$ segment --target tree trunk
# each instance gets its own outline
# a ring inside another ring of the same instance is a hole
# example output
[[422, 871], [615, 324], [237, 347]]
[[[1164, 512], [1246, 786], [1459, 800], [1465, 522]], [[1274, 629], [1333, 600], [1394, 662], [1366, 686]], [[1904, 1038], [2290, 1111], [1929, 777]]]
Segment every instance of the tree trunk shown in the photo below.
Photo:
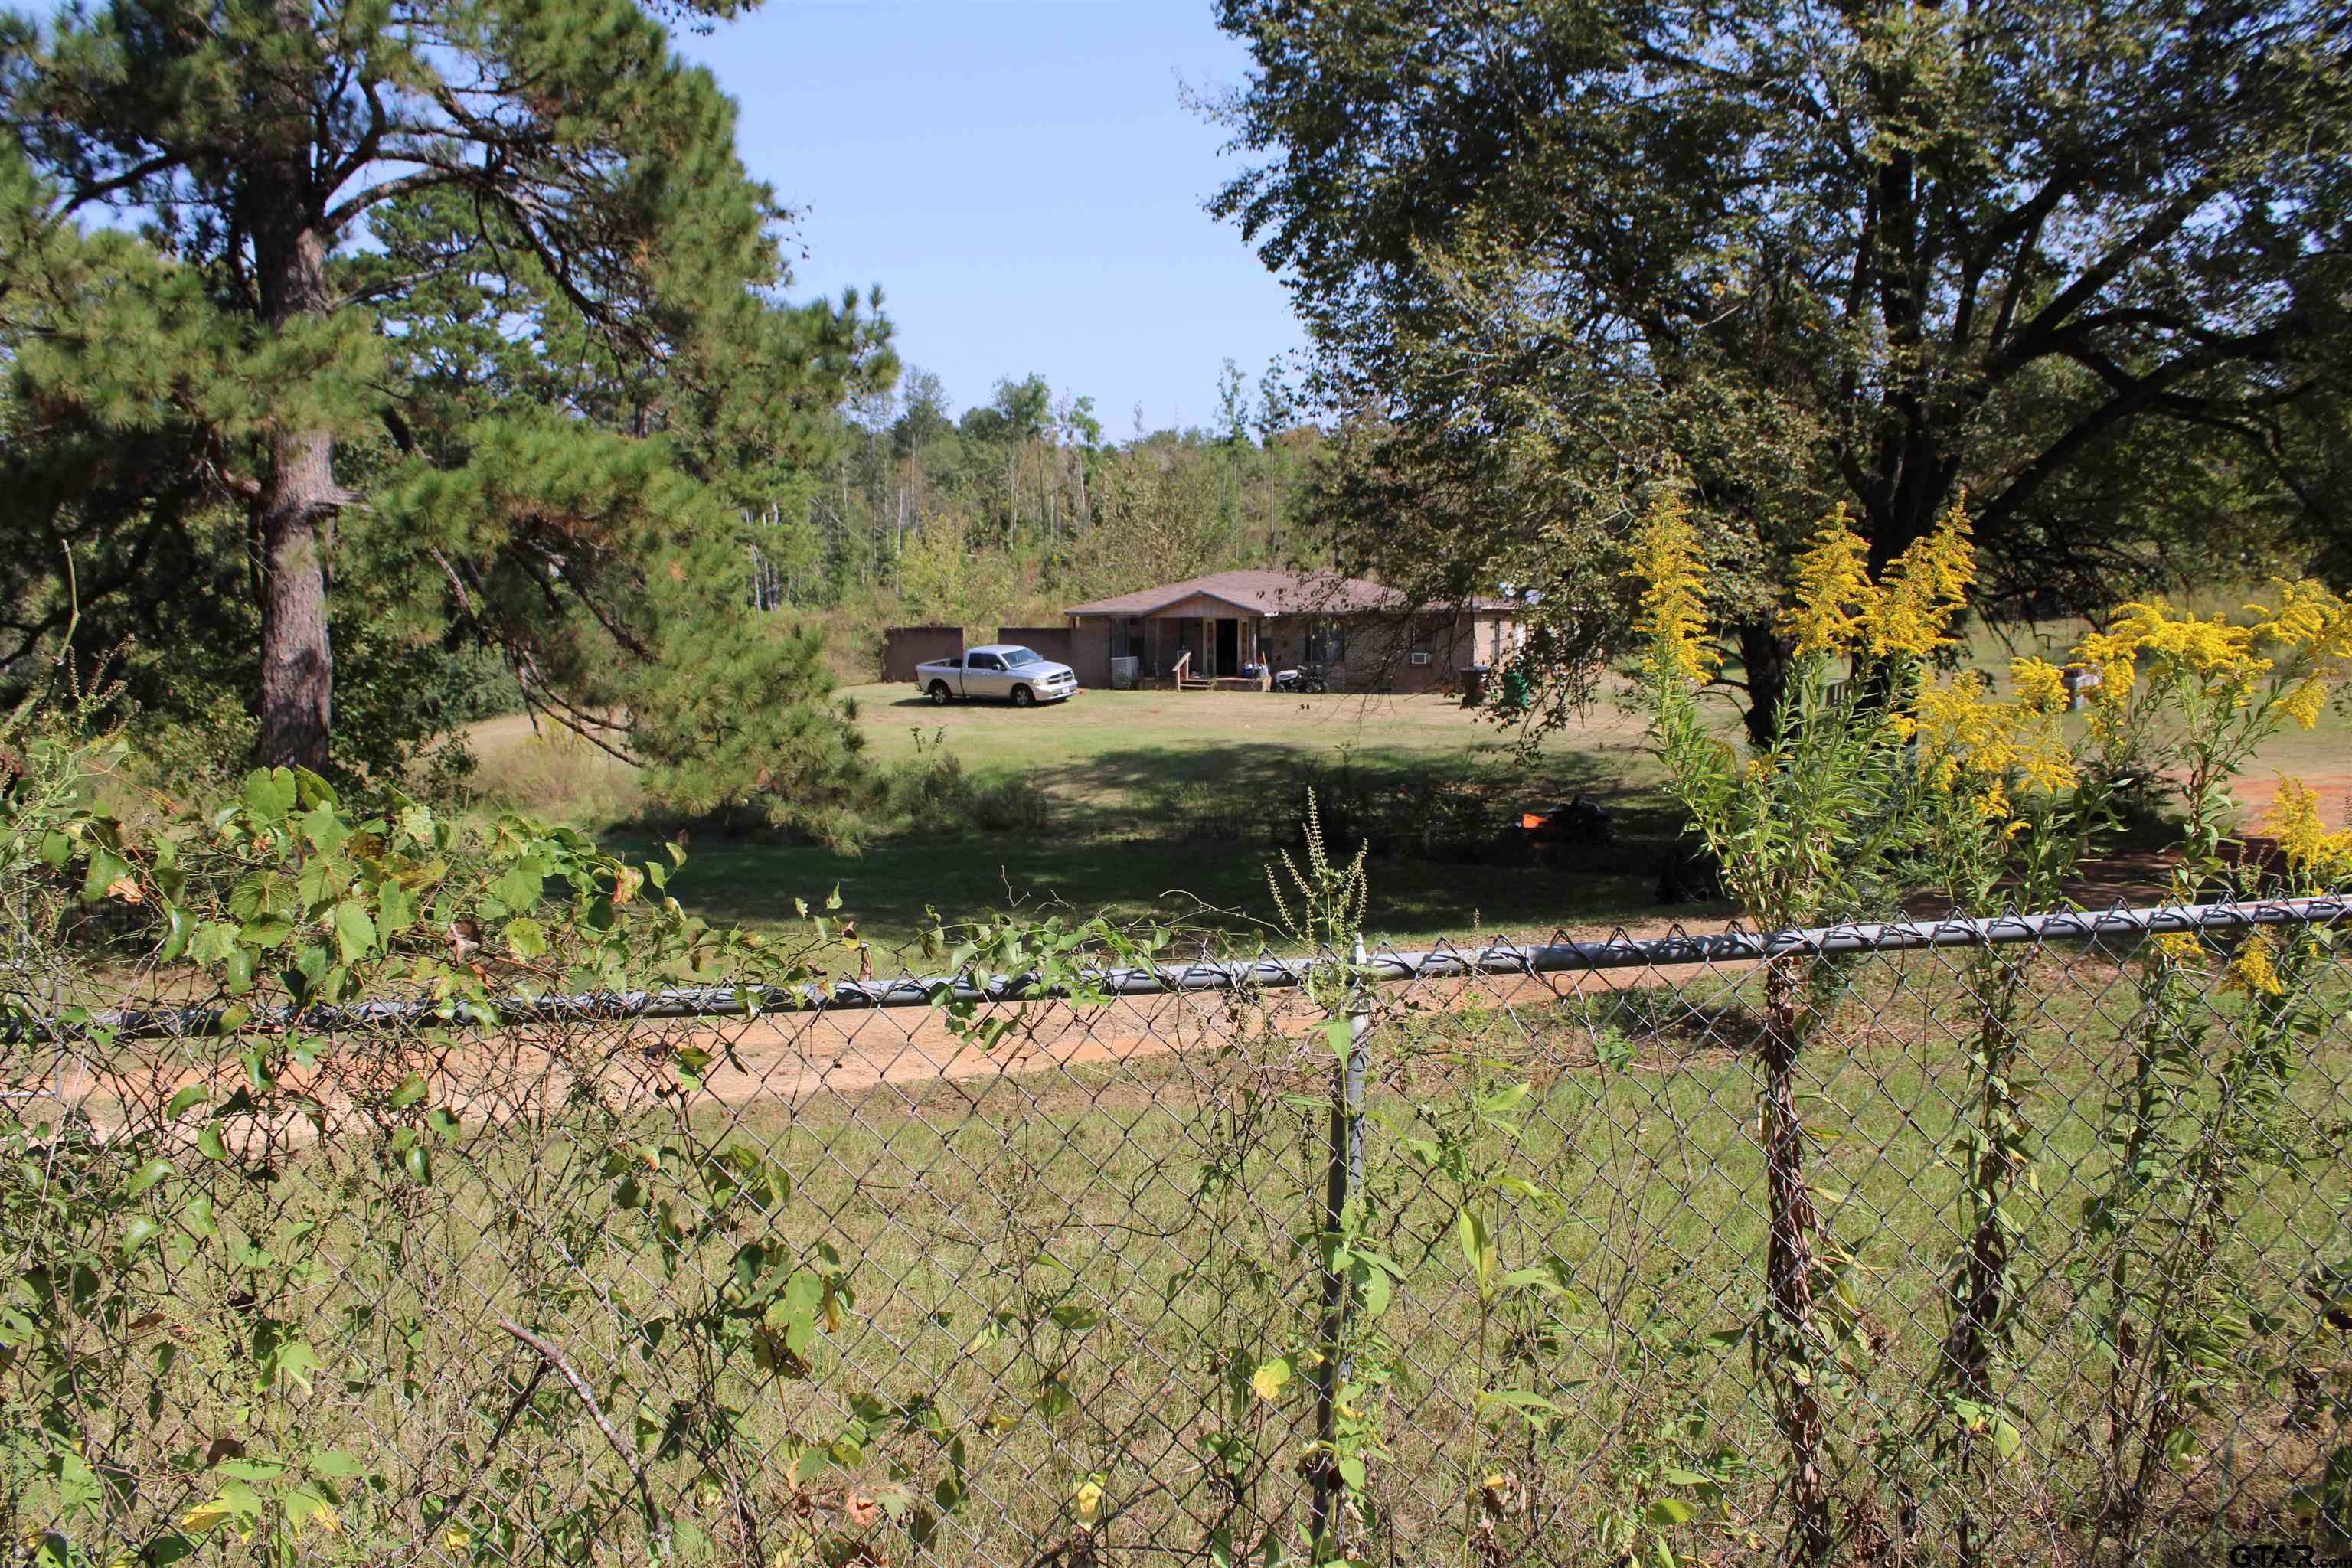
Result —
[[339, 495], [331, 476], [331, 437], [322, 429], [278, 436], [271, 443], [271, 470], [255, 510], [264, 550], [258, 759], [265, 766], [297, 765], [321, 772], [329, 765], [331, 720], [332, 662], [320, 521], [331, 513]]
[[[321, 772], [329, 765], [332, 679], [321, 524], [331, 520], [343, 499], [332, 473], [333, 439], [329, 428], [317, 426], [278, 431], [269, 439], [268, 466], [253, 512], [261, 544], [263, 575], [258, 759], [265, 765], [299, 765]], [[248, 166], [243, 209], [250, 232], [262, 318], [274, 332], [330, 309], [324, 272], [330, 238], [322, 230], [312, 170], [312, 108], [306, 91], [284, 94], [263, 110], [271, 135], [269, 154]], [[310, 30], [310, 14], [302, 0], [278, 0], [278, 23], [290, 37]]]
[[1733, 629], [1749, 695], [1744, 721], [1752, 745], [1767, 750], [1776, 742], [1779, 710], [1787, 684], [1791, 647], [1787, 638], [1769, 624], [1748, 624]]

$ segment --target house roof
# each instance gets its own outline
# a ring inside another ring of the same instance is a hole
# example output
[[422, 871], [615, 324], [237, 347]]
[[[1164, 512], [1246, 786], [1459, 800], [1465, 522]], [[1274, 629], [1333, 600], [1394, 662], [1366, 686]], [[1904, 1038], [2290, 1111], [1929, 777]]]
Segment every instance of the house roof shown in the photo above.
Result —
[[[1066, 608], [1066, 615], [1144, 616], [1195, 595], [1209, 595], [1256, 615], [1323, 614], [1402, 609], [1408, 602], [1399, 591], [1364, 580], [1327, 574], [1308, 574], [1257, 569], [1241, 569], [1221, 572]], [[1469, 606], [1477, 609], [1507, 609], [1503, 601], [1480, 599]]]

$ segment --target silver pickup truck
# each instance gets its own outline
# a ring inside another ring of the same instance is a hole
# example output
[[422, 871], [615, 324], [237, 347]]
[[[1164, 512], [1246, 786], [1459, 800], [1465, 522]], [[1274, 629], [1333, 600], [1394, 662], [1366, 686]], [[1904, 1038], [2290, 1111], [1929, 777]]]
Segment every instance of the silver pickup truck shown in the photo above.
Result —
[[988, 645], [967, 649], [960, 658], [919, 665], [915, 683], [935, 706], [956, 700], [986, 698], [1008, 700], [1017, 707], [1066, 700], [1079, 690], [1074, 671], [1067, 666], [1045, 660], [1034, 650], [1016, 645]]

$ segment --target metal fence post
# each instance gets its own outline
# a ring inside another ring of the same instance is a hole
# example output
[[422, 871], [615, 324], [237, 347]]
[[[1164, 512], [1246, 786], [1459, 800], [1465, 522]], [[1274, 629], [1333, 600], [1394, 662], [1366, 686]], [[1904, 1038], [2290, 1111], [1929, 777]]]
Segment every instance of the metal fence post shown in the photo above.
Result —
[[1333, 1091], [1328, 1121], [1326, 1178], [1321, 1216], [1323, 1310], [1321, 1360], [1315, 1370], [1317, 1461], [1311, 1470], [1311, 1534], [1316, 1562], [1344, 1558], [1345, 1510], [1335, 1448], [1339, 1395], [1353, 1372], [1345, 1348], [1354, 1294], [1347, 1266], [1335, 1266], [1334, 1253], [1346, 1228], [1348, 1208], [1363, 1187], [1365, 1157], [1363, 1115], [1371, 1009], [1364, 979], [1368, 955], [1360, 938], [1356, 939], [1345, 992], [1332, 1018], [1346, 1017], [1349, 1033], [1348, 1050], [1334, 1061]]

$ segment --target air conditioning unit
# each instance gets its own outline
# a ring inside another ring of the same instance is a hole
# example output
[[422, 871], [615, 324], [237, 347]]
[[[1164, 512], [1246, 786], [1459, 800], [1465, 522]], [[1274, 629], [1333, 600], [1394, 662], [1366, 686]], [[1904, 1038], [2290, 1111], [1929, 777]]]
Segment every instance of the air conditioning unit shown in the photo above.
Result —
[[1428, 650], [1415, 650], [1411, 653], [1411, 663], [1415, 666], [1426, 666], [1432, 663], [1433, 656]]

